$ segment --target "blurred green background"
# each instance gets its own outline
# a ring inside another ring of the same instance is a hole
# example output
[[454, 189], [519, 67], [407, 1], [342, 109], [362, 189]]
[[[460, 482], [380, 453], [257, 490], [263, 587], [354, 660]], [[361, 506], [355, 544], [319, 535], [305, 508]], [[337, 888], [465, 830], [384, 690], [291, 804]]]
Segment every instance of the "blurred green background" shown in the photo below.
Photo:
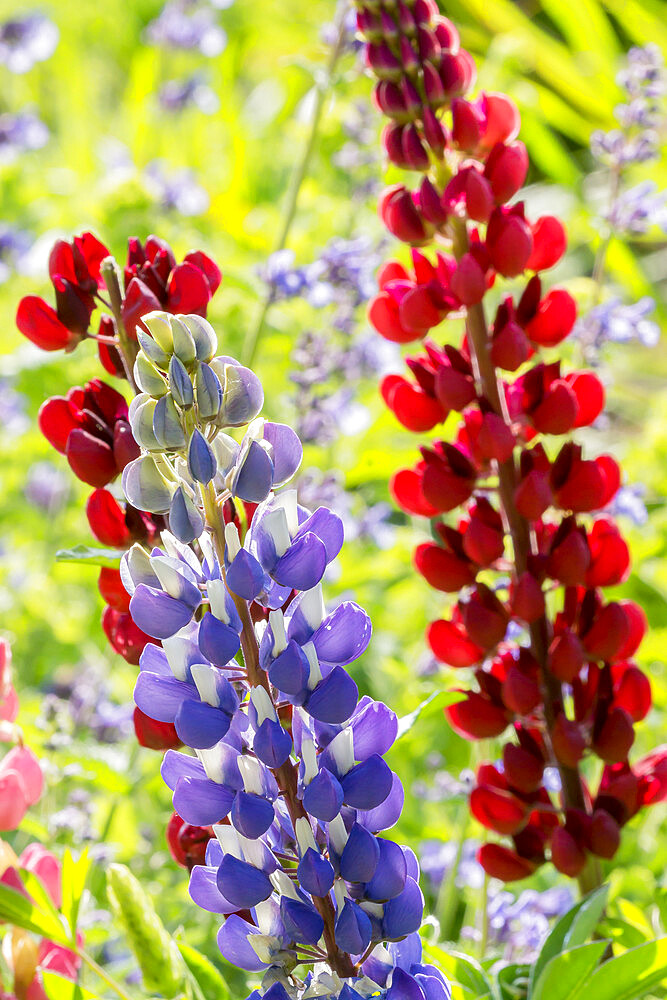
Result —
[[[213, 955], [215, 922], [188, 902], [185, 874], [170, 861], [163, 838], [171, 800], [159, 777], [157, 755], [135, 748], [132, 735], [109, 746], [97, 741], [88, 727], [64, 720], [62, 704], [43, 710], [47, 693], [86, 672], [94, 705], [104, 698], [127, 706], [136, 671], [110, 652], [101, 629], [95, 569], [54, 562], [57, 549], [91, 541], [83, 508], [88, 491], [36, 430], [40, 402], [99, 373], [92, 343], [67, 356], [40, 354], [14, 328], [15, 307], [24, 293], [51, 295], [45, 264], [51, 242], [91, 228], [122, 261], [128, 237], [155, 233], [172, 243], [178, 257], [199, 247], [217, 259], [225, 278], [208, 311], [224, 353], [241, 356], [267, 293], [259, 275], [280, 235], [291, 176], [307, 140], [317, 84], [322, 86], [329, 52], [322, 29], [335, 18], [334, 3], [321, 0], [238, 0], [212, 17], [227, 35], [223, 51], [214, 57], [151, 42], [147, 29], [163, 9], [157, 0], [79, 0], [37, 5], [59, 27], [59, 42], [52, 56], [19, 76], [0, 64], [0, 115], [29, 110], [41, 117], [50, 135], [42, 147], [1, 158], [2, 224], [25, 232], [32, 248], [0, 285], [0, 402], [3, 424], [0, 487], [0, 627], [12, 642], [25, 738], [48, 763], [49, 791], [13, 840], [18, 848], [32, 836], [76, 843], [82, 833], [52, 820], [66, 807], [86, 809], [93, 838], [107, 838], [98, 867], [110, 853], [144, 877], [169, 928], [185, 925], [188, 940]], [[504, 0], [456, 0], [441, 9], [459, 25], [463, 43], [479, 60], [479, 88], [509, 91], [522, 110], [522, 135], [531, 155], [529, 203], [563, 213], [570, 233], [570, 251], [557, 273], [587, 305], [597, 233], [593, 218], [608, 179], [593, 170], [588, 144], [592, 129], [611, 127], [620, 94], [615, 78], [625, 50], [650, 40], [667, 49], [666, 6], [658, 0], [591, 0], [514, 3]], [[418, 849], [423, 841], [482, 838], [459, 796], [441, 798], [442, 770], [455, 777], [495, 748], [468, 745], [448, 729], [437, 694], [452, 684], [452, 674], [428, 664], [423, 629], [446, 605], [411, 569], [411, 551], [425, 529], [393, 512], [379, 548], [374, 537], [349, 540], [328, 593], [353, 595], [372, 615], [376, 635], [354, 674], [363, 690], [385, 700], [403, 717], [435, 694], [391, 758], [406, 787], [406, 806], [397, 835]], [[638, 658], [653, 680], [655, 708], [638, 730], [637, 754], [664, 739], [667, 699], [664, 651], [667, 634], [667, 360], [663, 343], [649, 350], [634, 343], [607, 347], [599, 360], [608, 387], [609, 415], [604, 425], [587, 436], [592, 448], [611, 451], [623, 461], [626, 482], [643, 486], [650, 519], [640, 527], [623, 520], [633, 553], [635, 572], [618, 592], [642, 603], [652, 626]], [[374, 207], [376, 177], [398, 179], [378, 157], [380, 121], [370, 109], [371, 84], [351, 45], [347, 47], [327, 88], [319, 130], [287, 242], [297, 265], [310, 265], [331, 238], [363, 236], [396, 252], [382, 232]], [[349, 491], [369, 504], [389, 501], [387, 482], [396, 467], [413, 462], [416, 440], [385, 410], [374, 380], [360, 380], [358, 428], [323, 449], [307, 448], [304, 468], [341, 469]], [[268, 415], [287, 422], [296, 420], [291, 360], [299, 331], [327, 329], [332, 312], [294, 299], [270, 308], [256, 355], [256, 369], [266, 383]], [[631, 823], [616, 863], [615, 891], [642, 909], [658, 898], [667, 859], [665, 814], [657, 808]], [[657, 230], [631, 246], [613, 242], [608, 257], [609, 281], [627, 302], [650, 294], [656, 301], [656, 321], [665, 325], [667, 245]], [[157, 97], [164, 84], [194, 75], [217, 97], [218, 106], [167, 112]], [[472, 887], [460, 891], [458, 918], [474, 924], [480, 893]], [[155, 181], [154, 163], [195, 206], [169, 205], [164, 185]], [[62, 487], [44, 508], [30, 485], [41, 474]], [[360, 131], [363, 139], [353, 163], [341, 155]], [[665, 177], [665, 158], [636, 176]], [[547, 869], [530, 884], [543, 888], [559, 881]], [[18, 14], [17, 4], [2, 0], [0, 22]], [[93, 924], [91, 938], [101, 943], [106, 931]], [[177, 180], [183, 169], [193, 172], [187, 183]]]

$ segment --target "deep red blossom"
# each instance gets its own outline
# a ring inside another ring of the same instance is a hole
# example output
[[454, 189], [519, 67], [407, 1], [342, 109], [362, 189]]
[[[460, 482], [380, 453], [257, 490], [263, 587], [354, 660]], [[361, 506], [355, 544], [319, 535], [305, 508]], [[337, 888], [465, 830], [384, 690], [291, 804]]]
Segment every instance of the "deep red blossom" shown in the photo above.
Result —
[[210, 827], [199, 827], [186, 823], [178, 813], [174, 812], [167, 825], [166, 832], [167, 843], [171, 856], [178, 865], [189, 870], [195, 866], [205, 864], [206, 847], [210, 839], [214, 837], [214, 830]]
[[140, 745], [146, 748], [159, 751], [164, 751], [170, 749], [177, 749], [182, 746], [173, 724], [156, 721], [143, 713], [139, 708], [135, 707], [133, 715], [135, 734]]

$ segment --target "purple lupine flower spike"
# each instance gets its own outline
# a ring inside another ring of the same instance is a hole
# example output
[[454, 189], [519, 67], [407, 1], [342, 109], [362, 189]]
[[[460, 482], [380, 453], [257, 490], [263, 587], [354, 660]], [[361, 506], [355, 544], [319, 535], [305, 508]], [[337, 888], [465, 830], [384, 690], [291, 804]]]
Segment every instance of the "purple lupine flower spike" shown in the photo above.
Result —
[[[145, 386], [154, 388], [179, 421], [183, 434], [170, 433], [174, 446], [156, 449], [144, 416], [151, 408], [149, 392], [130, 411], [149, 446], [124, 479], [133, 498], [169, 509], [171, 531], [162, 533], [162, 546], [148, 552], [136, 545], [124, 557], [121, 569], [135, 623], [162, 644], [145, 646], [135, 689], [135, 703], [154, 720], [173, 723], [187, 752], [167, 751], [161, 770], [177, 811], [187, 823], [214, 828], [203, 865], [192, 868], [190, 897], [203, 908], [224, 918], [217, 941], [224, 958], [250, 973], [263, 973], [263, 986], [248, 999], [297, 1000], [307, 995], [353, 1000], [357, 997], [384, 996], [391, 1000], [447, 1000], [450, 988], [437, 969], [422, 964], [418, 933], [424, 909], [415, 854], [383, 834], [397, 822], [403, 802], [402, 786], [383, 758], [399, 732], [395, 713], [360, 693], [346, 668], [364, 653], [372, 636], [369, 617], [350, 600], [327, 612], [321, 585], [326, 568], [337, 557], [343, 542], [343, 521], [325, 506], [311, 512], [298, 504], [296, 490], [285, 488], [302, 460], [301, 442], [289, 427], [256, 417], [261, 388], [252, 374], [231, 359], [190, 348], [182, 329], [210, 345], [213, 330], [202, 319], [154, 314], [144, 320], [166, 343], [164, 323], [169, 324], [180, 360], [170, 362], [150, 348], [140, 354]], [[225, 524], [223, 509], [232, 509], [235, 498], [259, 503], [242, 539], [234, 519]], [[251, 423], [243, 433], [234, 430], [240, 413]]]

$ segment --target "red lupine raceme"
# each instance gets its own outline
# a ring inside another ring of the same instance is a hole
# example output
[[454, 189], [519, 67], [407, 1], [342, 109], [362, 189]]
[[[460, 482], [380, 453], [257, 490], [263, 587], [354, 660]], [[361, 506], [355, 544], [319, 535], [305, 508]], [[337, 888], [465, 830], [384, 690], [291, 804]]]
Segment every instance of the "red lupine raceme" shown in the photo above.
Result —
[[[55, 292], [55, 308], [37, 296], [27, 296], [18, 304], [17, 327], [28, 339], [44, 350], [74, 350], [85, 338], [96, 339], [101, 365], [108, 374], [128, 380], [133, 392], [139, 392], [133, 368], [138, 349], [137, 330], [148, 332], [141, 319], [154, 309], [205, 316], [209, 302], [221, 283], [221, 272], [213, 260], [200, 250], [190, 251], [179, 264], [168, 242], [151, 235], [143, 243], [136, 237], [129, 238], [126, 264], [121, 272], [106, 247], [88, 231], [70, 241], [57, 240], [49, 256], [49, 275]], [[38, 419], [40, 429], [55, 449], [65, 456], [76, 478], [95, 488], [85, 507], [90, 528], [98, 543], [122, 551], [137, 541], [150, 546], [164, 525], [164, 519], [117, 500], [111, 490], [126, 465], [141, 454], [128, 421], [127, 398], [100, 378], [94, 378], [82, 386], [73, 386], [65, 395], [50, 397], [41, 406]], [[97, 585], [106, 605], [102, 618], [103, 630], [113, 650], [135, 666], [149, 638], [135, 625], [129, 613], [127, 596], [117, 569], [102, 567]], [[172, 725], [154, 722], [137, 709], [134, 716], [136, 737], [143, 746], [163, 750], [181, 745]], [[112, 311], [101, 312], [96, 333], [91, 330], [93, 314], [98, 306]]]
[[[419, 434], [437, 428], [453, 412], [461, 416], [452, 440], [436, 439], [421, 447], [415, 466], [397, 471], [389, 484], [394, 501], [407, 513], [431, 520], [431, 539], [416, 548], [414, 566], [434, 589], [459, 595], [450, 613], [429, 626], [426, 639], [438, 660], [465, 673], [461, 700], [445, 710], [452, 727], [468, 740], [506, 735], [502, 768], [482, 764], [471, 798], [471, 812], [484, 827], [512, 840], [510, 844], [487, 843], [479, 859], [489, 874], [507, 881], [526, 877], [548, 860], [587, 890], [600, 880], [598, 859], [611, 859], [619, 845], [621, 828], [641, 807], [667, 798], [667, 747], [630, 764], [635, 727], [652, 706], [649, 680], [633, 660], [647, 625], [642, 611], [630, 601], [607, 599], [603, 591], [626, 580], [630, 564], [628, 546], [606, 508], [621, 485], [621, 472], [613, 456], [589, 456], [571, 435], [595, 422], [605, 406], [604, 388], [594, 372], [570, 370], [553, 350], [570, 334], [576, 319], [576, 303], [565, 287], [543, 287], [543, 274], [559, 262], [566, 250], [565, 228], [554, 215], [531, 218], [519, 193], [529, 171], [528, 156], [519, 136], [519, 113], [509, 96], [491, 93], [469, 96], [475, 75], [473, 60], [460, 46], [456, 29], [429, 0], [355, 0], [379, 110], [389, 118], [382, 141], [391, 162], [418, 175], [383, 194], [378, 211], [389, 232], [410, 247], [411, 265], [389, 260], [378, 274], [379, 291], [368, 313], [380, 335], [398, 343], [423, 342], [423, 350], [408, 357], [406, 375], [388, 375], [380, 385], [384, 400], [404, 427]], [[465, 331], [460, 345], [437, 345], [432, 333], [449, 316], [464, 317]], [[605, 764], [597, 791], [583, 777], [588, 757]], [[558, 768], [561, 793], [552, 796], [542, 781], [546, 767]], [[514, 280], [511, 294], [502, 287], [505, 278]]]

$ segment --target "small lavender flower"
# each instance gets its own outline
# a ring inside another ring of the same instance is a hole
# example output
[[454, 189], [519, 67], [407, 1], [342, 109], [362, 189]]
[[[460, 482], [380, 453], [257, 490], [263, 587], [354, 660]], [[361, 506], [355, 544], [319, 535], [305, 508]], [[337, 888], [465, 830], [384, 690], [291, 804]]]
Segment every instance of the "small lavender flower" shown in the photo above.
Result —
[[658, 192], [655, 182], [647, 180], [619, 194], [604, 217], [614, 231], [631, 235], [645, 235], [655, 225], [667, 232], [667, 192]]
[[55, 50], [59, 39], [58, 29], [52, 21], [40, 14], [33, 13], [20, 18], [9, 19], [0, 25], [0, 64], [5, 65], [11, 73], [20, 74], [28, 72], [35, 63], [48, 60]]
[[42, 148], [48, 140], [49, 132], [45, 124], [34, 114], [30, 112], [23, 111], [16, 113], [5, 113], [0, 115], [0, 164], [7, 164], [12, 162], [23, 152], [36, 150]]
[[196, 182], [193, 172], [187, 169], [179, 170], [169, 173], [161, 161], [155, 160], [144, 169], [143, 177], [150, 191], [166, 210], [173, 210], [185, 216], [194, 216], [204, 214], [208, 209], [210, 202], [209, 194]]
[[69, 491], [69, 480], [61, 470], [49, 461], [34, 463], [29, 470], [24, 490], [26, 497], [31, 504], [45, 512], [53, 514], [61, 508], [66, 501]]
[[31, 247], [34, 242], [29, 234], [8, 224], [0, 224], [0, 284], [4, 283], [10, 277], [12, 270], [23, 271]]
[[205, 84], [200, 75], [196, 74], [182, 80], [172, 80], [165, 83], [158, 93], [158, 100], [163, 110], [173, 113], [178, 113], [190, 107], [194, 107], [206, 114], [213, 114], [219, 109], [219, 100], [212, 88]]
[[[447, 842], [436, 840], [423, 842], [420, 849], [420, 865], [428, 880], [432, 891], [437, 893], [443, 881], [457, 861], [459, 846], [456, 841]], [[484, 882], [485, 874], [476, 856], [480, 844], [473, 840], [465, 840], [461, 848], [461, 853], [456, 872], [456, 884], [458, 888], [480, 889]]]
[[639, 484], [621, 486], [607, 510], [612, 517], [624, 516], [637, 526], [643, 526], [648, 521], [648, 514], [644, 500], [645, 490], [644, 486]]
[[169, 48], [192, 50], [197, 50], [203, 55], [210, 58], [217, 56], [224, 50], [227, 42], [226, 33], [216, 21], [215, 12], [208, 6], [195, 3], [190, 0], [168, 0], [157, 19], [149, 24], [146, 33], [148, 40], [153, 44]]
[[0, 424], [7, 435], [17, 436], [23, 433], [29, 425], [25, 410], [26, 401], [24, 396], [14, 389], [10, 381], [5, 378], [0, 378]]
[[613, 296], [590, 310], [577, 324], [574, 331], [588, 353], [595, 354], [606, 342], [619, 343], [627, 343], [635, 340], [646, 347], [654, 347], [659, 342], [660, 330], [656, 322], [648, 318], [655, 308], [655, 302], [649, 297], [644, 297], [635, 303], [625, 304], [617, 296]]

